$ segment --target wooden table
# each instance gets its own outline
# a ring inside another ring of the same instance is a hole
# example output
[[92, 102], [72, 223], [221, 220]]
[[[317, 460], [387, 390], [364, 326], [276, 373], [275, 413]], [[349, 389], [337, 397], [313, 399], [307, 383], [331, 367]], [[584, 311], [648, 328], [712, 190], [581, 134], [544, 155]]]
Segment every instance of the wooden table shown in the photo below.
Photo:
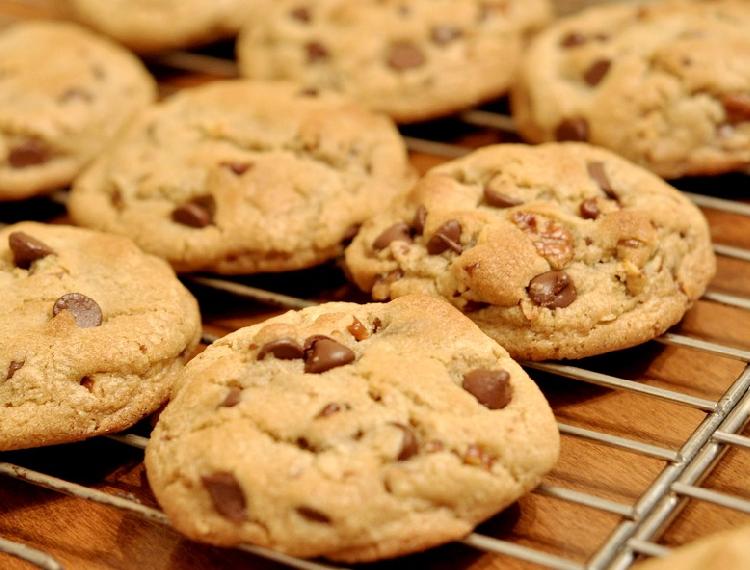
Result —
[[[43, 489], [22, 481], [0, 476], [0, 536], [48, 552], [67, 568], [167, 569], [270, 568], [278, 565], [247, 553], [189, 543], [167, 527], [108, 506]], [[562, 487], [627, 505], [634, 505], [669, 464], [679, 463], [597, 443], [590, 438], [563, 435], [560, 463], [545, 480], [546, 492], [532, 493], [481, 527], [477, 532], [582, 563], [590, 559], [621, 524], [632, 518], [556, 497]], [[679, 450], [709, 414], [703, 410], [636, 393], [532, 371], [562, 424], [617, 436], [671, 450]], [[576, 366], [626, 379], [626, 385], [663, 388], [716, 402], [746, 368], [744, 360], [653, 342], [637, 348], [581, 361]], [[146, 482], [141, 451], [102, 437], [84, 443], [39, 450], [1, 454], [0, 459], [125, 498], [134, 498], [146, 506], [157, 507]], [[488, 118], [471, 113], [460, 118], [404, 130], [414, 147], [413, 162], [421, 172], [442, 160], [457, 148], [431, 147], [428, 139], [469, 148], [513, 138], [498, 130], [470, 125]], [[673, 332], [750, 351], [750, 311], [701, 299]], [[200, 301], [207, 333], [221, 335], [279, 312], [280, 308], [187, 282]], [[239, 279], [243, 283], [310, 299], [358, 298], [334, 263], [321, 268], [295, 274]], [[688, 500], [677, 518], [662, 532], [661, 545], [678, 545], [712, 532], [750, 522], [750, 515], [699, 500]], [[385, 569], [424, 567], [487, 569], [539, 567], [508, 556], [485, 553], [465, 545], [451, 544], [426, 553], [372, 566]], [[163, 94], [200, 82], [218, 78], [233, 70], [231, 63], [176, 54], [148, 62], [160, 78]], [[750, 498], [750, 451], [732, 446], [702, 483], [703, 487]], [[750, 249], [750, 217], [706, 209], [715, 242]], [[750, 262], [722, 256], [711, 291], [750, 298]], [[678, 181], [681, 187], [719, 197], [750, 200], [750, 176], [735, 175], [705, 180]], [[0, 221], [7, 222], [24, 218], [64, 220], [64, 208], [52, 200], [42, 199], [19, 204], [0, 204]], [[49, 17], [53, 1], [0, 0], [0, 25], [20, 18]], [[0, 568], [11, 570], [31, 567], [15, 558], [0, 553]], [[231, 48], [221, 46], [202, 53], [226, 55]], [[146, 420], [134, 430], [147, 435], [149, 426]], [[503, 102], [488, 107], [496, 119]]]

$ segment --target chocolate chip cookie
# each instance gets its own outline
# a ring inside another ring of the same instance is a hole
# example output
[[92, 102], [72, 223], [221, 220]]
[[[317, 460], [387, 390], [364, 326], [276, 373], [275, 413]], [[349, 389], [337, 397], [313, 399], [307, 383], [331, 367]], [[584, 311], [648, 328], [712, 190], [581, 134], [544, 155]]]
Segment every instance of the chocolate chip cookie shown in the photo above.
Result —
[[0, 164], [0, 201], [24, 198], [67, 186], [135, 113], [155, 99], [155, 84], [140, 62], [120, 47], [84, 29], [70, 24], [47, 22], [29, 22], [15, 25], [0, 31]]
[[400, 122], [413, 122], [447, 114], [498, 96], [506, 91], [515, 72], [526, 35], [550, 19], [551, 9], [547, 0], [384, 0], [260, 0], [240, 36], [238, 51], [241, 73], [251, 79], [292, 79], [311, 87], [338, 89], [371, 108], [387, 113]]
[[233, 81], [213, 83], [182, 92], [141, 114], [126, 134], [76, 181], [69, 203], [70, 214], [81, 225], [130, 236], [147, 251], [167, 259], [180, 271], [209, 269], [223, 274], [290, 270], [312, 266], [339, 255], [360, 223], [383, 208], [413, 181], [404, 144], [391, 120], [367, 111], [336, 94], [311, 91], [290, 83]]
[[668, 179], [688, 175], [708, 175], [750, 168], [750, 3], [739, 0], [719, 0], [712, 2], [673, 1], [644, 4], [610, 3], [561, 20], [535, 38], [520, 68], [518, 80], [512, 92], [513, 113], [521, 135], [534, 142], [557, 140], [587, 141], [606, 147]]
[[127, 239], [73, 227], [23, 223], [0, 230], [0, 337], [0, 451], [69, 442], [124, 429], [160, 406], [167, 398], [188, 354], [197, 343], [201, 328], [197, 304], [164, 261], [145, 254]]
[[162, 414], [146, 451], [146, 464], [150, 484], [174, 527], [192, 539], [223, 545], [255, 543], [301, 557], [321, 556], [352, 563], [392, 557], [464, 537], [479, 522], [495, 514], [535, 486], [556, 461], [559, 439], [553, 415], [538, 388], [500, 346], [444, 301], [433, 297], [410, 296], [385, 304], [332, 303], [287, 314], [240, 330], [221, 339], [187, 365], [178, 394]]
[[442, 296], [458, 307], [517, 358], [537, 360], [553, 358], [577, 358], [632, 346], [658, 336], [677, 321], [704, 291], [716, 269], [706, 221], [695, 206], [659, 178], [605, 150], [580, 143], [551, 143], [539, 146], [501, 145], [486, 147], [466, 157], [432, 169], [407, 198], [366, 224], [346, 252], [346, 265], [358, 286], [379, 301], [417, 292]]
[[63, 0], [71, 17], [113, 38], [139, 53], [150, 53], [192, 46], [235, 35], [244, 21], [254, 0]]
[[632, 570], [743, 570], [750, 567], [750, 525], [714, 534], [691, 543], [677, 549], [666, 557], [659, 559], [651, 559], [643, 563], [634, 566]]

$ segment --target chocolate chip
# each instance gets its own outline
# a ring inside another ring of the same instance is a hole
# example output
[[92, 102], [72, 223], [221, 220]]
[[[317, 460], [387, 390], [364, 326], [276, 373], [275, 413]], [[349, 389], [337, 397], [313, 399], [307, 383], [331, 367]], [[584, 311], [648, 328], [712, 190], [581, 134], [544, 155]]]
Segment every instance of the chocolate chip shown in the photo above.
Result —
[[583, 201], [580, 206], [580, 214], [583, 218], [588, 219], [595, 219], [599, 217], [600, 211], [596, 199], [590, 198]]
[[558, 125], [556, 131], [556, 139], [559, 141], [588, 141], [589, 129], [586, 119], [578, 117], [563, 119]]
[[591, 64], [585, 71], [583, 75], [584, 81], [590, 86], [595, 86], [599, 84], [607, 74], [611, 66], [611, 61], [608, 59], [598, 59]]
[[22, 269], [29, 269], [32, 263], [49, 255], [55, 252], [47, 245], [31, 236], [23, 232], [17, 232], [10, 233], [8, 238], [9, 246], [12, 252], [15, 265]]
[[408, 427], [400, 423], [395, 422], [391, 423], [402, 432], [402, 439], [397, 459], [400, 461], [404, 461], [408, 460], [414, 456], [419, 452], [419, 445], [416, 437], [413, 431]]
[[241, 391], [238, 387], [234, 386], [229, 388], [229, 390], [224, 400], [220, 405], [220, 407], [233, 407], [239, 404], [240, 401]]
[[341, 406], [336, 403], [329, 403], [320, 410], [316, 416], [316, 418], [324, 418], [339, 412], [341, 410]]
[[422, 235], [424, 231], [425, 224], [427, 213], [426, 209], [424, 205], [420, 205], [417, 209], [414, 219], [412, 222], [412, 228], [416, 236], [417, 235]]
[[410, 227], [405, 222], [399, 222], [387, 228], [373, 241], [372, 246], [375, 250], [382, 250], [395, 241], [411, 243]]
[[485, 302], [481, 302], [472, 300], [468, 300], [463, 307], [462, 310], [465, 313], [473, 313], [486, 308], [490, 306], [490, 304]]
[[304, 506], [296, 508], [296, 510], [299, 515], [311, 521], [318, 523], [329, 524], [331, 521], [330, 517], [319, 511], [309, 507]]
[[194, 228], [203, 228], [212, 224], [215, 211], [215, 202], [213, 196], [208, 195], [195, 198], [192, 200], [176, 208], [172, 213], [172, 219], [176, 222]]
[[91, 377], [87, 376], [85, 376], [79, 381], [79, 385], [85, 388], [87, 391], [92, 392], [94, 388], [94, 381]]
[[25, 361], [14, 361], [16, 360], [10, 362], [7, 372], [6, 376], [6, 380], [13, 378], [14, 374], [24, 366]]
[[476, 369], [464, 375], [462, 386], [465, 390], [475, 396], [479, 403], [492, 410], [501, 409], [507, 406], [511, 399], [510, 376], [505, 370]]
[[319, 62], [328, 58], [329, 54], [328, 50], [324, 45], [317, 41], [311, 41], [306, 44], [307, 60], [310, 63], [315, 63]]
[[750, 93], [746, 94], [740, 94], [726, 95], [722, 97], [722, 104], [725, 110], [727, 117], [727, 121], [731, 124], [735, 124], [747, 121], [750, 121]]
[[77, 87], [71, 87], [66, 90], [58, 96], [58, 101], [62, 103], [68, 103], [77, 100], [84, 102], [91, 102], [93, 98], [92, 94], [87, 90]]
[[461, 29], [455, 26], [445, 25], [431, 27], [430, 35], [431, 39], [436, 45], [446, 45], [461, 37], [463, 33]]
[[257, 360], [263, 360], [267, 354], [271, 354], [278, 359], [285, 360], [300, 359], [304, 357], [304, 349], [293, 339], [288, 337], [284, 337], [266, 343], [261, 348], [257, 356]]
[[366, 327], [355, 317], [350, 325], [348, 325], [347, 329], [358, 342], [367, 339], [370, 335], [370, 334]]
[[31, 137], [10, 148], [8, 156], [8, 163], [14, 168], [24, 168], [39, 165], [48, 162], [52, 154], [50, 148], [41, 138]]
[[528, 287], [528, 292], [531, 299], [538, 306], [549, 308], [563, 308], [568, 306], [576, 299], [577, 295], [575, 286], [568, 274], [563, 271], [549, 271], [536, 276], [532, 279]]
[[208, 492], [210, 496], [215, 510], [221, 515], [235, 522], [243, 522], [246, 518], [246, 500], [243, 492], [236, 478], [232, 473], [224, 471], [220, 471], [207, 476], [203, 476], [201, 480], [204, 487]]
[[603, 162], [587, 162], [587, 171], [589, 175], [598, 185], [603, 192], [610, 198], [615, 200], [619, 199], [612, 186], [609, 178], [606, 173]]
[[399, 71], [420, 67], [425, 63], [426, 59], [422, 50], [412, 42], [407, 40], [404, 40], [395, 42], [390, 46], [387, 58], [388, 65], [394, 70]]
[[587, 40], [583, 34], [576, 32], [570, 32], [561, 38], [559, 44], [561, 47], [566, 48], [576, 47], [585, 44]]
[[498, 208], [510, 208], [522, 204], [523, 201], [512, 197], [504, 193], [492, 189], [488, 187], [486, 187], [483, 192], [483, 200], [487, 205]]
[[308, 8], [303, 6], [295, 8], [291, 10], [290, 15], [293, 19], [303, 23], [309, 23], [311, 20], [311, 14]]
[[355, 353], [348, 348], [335, 340], [325, 337], [312, 339], [308, 339], [305, 344], [310, 347], [305, 350], [305, 373], [322, 373], [334, 368], [348, 364], [355, 360]]
[[373, 321], [373, 334], [377, 333], [378, 332], [383, 328], [383, 324], [380, 318], [376, 317]]
[[371, 292], [373, 299], [377, 301], [383, 301], [388, 299], [390, 295], [390, 285], [404, 276], [403, 272], [397, 269], [384, 274], [379, 275], [374, 282]]
[[437, 255], [445, 251], [450, 248], [457, 253], [461, 253], [463, 249], [459, 242], [461, 236], [462, 230], [460, 223], [456, 219], [451, 219], [442, 224], [429, 240], [426, 246], [427, 252], [431, 255]]
[[240, 176], [246, 172], [252, 165], [252, 163], [246, 162], [238, 162], [226, 161], [220, 163], [219, 162], [220, 166], [228, 169], [238, 176]]
[[57, 316], [63, 310], [69, 311], [74, 317], [77, 326], [81, 328], [86, 328], [95, 327], [101, 325], [103, 318], [101, 309], [95, 300], [78, 293], [69, 293], [56, 300], [53, 306], [53, 316]]
[[342, 240], [343, 243], [350, 243], [357, 235], [362, 224], [353, 224], [346, 228]]

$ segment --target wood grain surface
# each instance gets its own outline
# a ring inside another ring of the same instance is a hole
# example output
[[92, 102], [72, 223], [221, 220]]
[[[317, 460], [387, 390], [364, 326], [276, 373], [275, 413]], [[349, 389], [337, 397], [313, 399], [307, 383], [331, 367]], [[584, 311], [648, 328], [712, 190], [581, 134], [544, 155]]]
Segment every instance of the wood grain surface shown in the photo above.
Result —
[[[161, 569], [275, 568], [279, 566], [249, 554], [190, 543], [168, 528], [93, 502], [73, 498], [0, 476], [0, 536], [49, 552], [68, 569]], [[634, 393], [617, 391], [533, 372], [560, 422], [678, 450], [705, 417], [707, 413]], [[622, 518], [534, 492], [479, 528], [479, 532], [582, 562], [595, 554]], [[653, 342], [634, 349], [587, 359], [578, 365], [645, 384], [717, 401], [745, 367], [740, 361]], [[103, 437], [82, 443], [39, 450], [0, 454], [0, 461], [12, 462], [157, 507], [146, 481], [141, 452]], [[560, 463], [546, 479], [547, 484], [578, 490], [632, 506], [666, 466], [666, 462], [564, 435]], [[701, 300], [674, 331], [750, 350], [750, 312]], [[241, 282], [298, 296], [316, 299], [361, 299], [347, 283], [335, 262], [320, 268], [297, 273], [243, 278]], [[489, 554], [455, 543], [395, 561], [367, 566], [383, 570], [420, 568], [459, 569], [516, 569], [536, 567], [513, 558]], [[218, 336], [281, 312], [277, 308], [203, 287], [189, 285], [200, 301], [206, 331]], [[750, 516], [692, 499], [663, 535], [662, 543], [675, 546], [719, 530], [750, 522]], [[731, 448], [704, 482], [704, 486], [750, 499], [750, 451]], [[455, 119], [409, 128], [405, 134], [472, 147], [510, 139], [502, 134], [471, 127]], [[679, 187], [731, 199], [750, 201], [750, 176], [734, 175], [705, 180], [677, 181]], [[750, 248], [750, 218], [706, 210], [716, 242]], [[0, 222], [30, 219], [64, 221], [64, 208], [46, 198], [0, 206]], [[750, 297], [750, 263], [720, 257], [719, 272], [710, 290]], [[53, 0], [0, 0], [0, 27], [19, 18], [50, 17], [58, 3]], [[165, 93], [214, 78], [210, 73], [181, 72], [151, 61]], [[414, 164], [421, 172], [444, 159], [426, 154], [412, 154]], [[0, 570], [21, 570], [32, 566], [0, 553]], [[147, 434], [151, 424], [145, 419], [135, 432]], [[231, 54], [231, 46], [222, 45], [210, 53]], [[491, 108], [503, 109], [502, 101]]]

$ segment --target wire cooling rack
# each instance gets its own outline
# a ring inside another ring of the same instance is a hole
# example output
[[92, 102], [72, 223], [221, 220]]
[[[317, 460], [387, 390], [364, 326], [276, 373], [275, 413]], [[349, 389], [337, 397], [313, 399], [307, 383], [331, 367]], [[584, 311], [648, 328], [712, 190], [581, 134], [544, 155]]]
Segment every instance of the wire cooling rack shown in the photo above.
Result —
[[[733, 492], [725, 492], [701, 485], [731, 449], [750, 451], [750, 438], [741, 434], [750, 416], [750, 351], [727, 343], [710, 341], [691, 334], [668, 333], [652, 342], [694, 351], [700, 358], [721, 357], [741, 363], [740, 372], [719, 398], [703, 398], [684, 390], [668, 389], [601, 372], [590, 367], [551, 362], [523, 364], [533, 378], [540, 374], [568, 381], [573, 392], [582, 383], [596, 386], [620, 398], [629, 393], [697, 410], [705, 415], [695, 429], [677, 446], [646, 442], [619, 434], [629, 431], [625, 425], [606, 431], [591, 429], [559, 420], [558, 425], [563, 438], [582, 439], [595, 446], [604, 446], [662, 461], [664, 466], [635, 501], [629, 503], [602, 497], [596, 488], [585, 491], [544, 483], [532, 493], [552, 498], [618, 517], [619, 521], [606, 538], [583, 561], [561, 556], [510, 540], [502, 540], [478, 531], [466, 537], [462, 543], [472, 548], [521, 560], [538, 566], [562, 570], [624, 570], [641, 557], [666, 555], [670, 549], [659, 542], [666, 529], [676, 520], [691, 500], [745, 514], [750, 524], [750, 484]], [[411, 151], [429, 156], [435, 162], [460, 156], [470, 151], [466, 146], [514, 135], [513, 119], [496, 108], [468, 110], [454, 119], [454, 125], [482, 130], [479, 138], [463, 138], [461, 146], [442, 139], [440, 125], [405, 129], [405, 138]], [[86, 486], [12, 462], [0, 461], [0, 475], [65, 494], [112, 507], [160, 524], [169, 525], [164, 513], [133, 498]], [[266, 287], [250, 286], [241, 279], [194, 275], [183, 277], [188, 284], [211, 290], [216, 295], [244, 297], [270, 307], [296, 309], [316, 304], [320, 299], [304, 298]], [[213, 54], [178, 52], [156, 57], [149, 63], [159, 67], [209, 78], [236, 77], [236, 67], [230, 59]], [[0, 537], [0, 551], [22, 559], [43, 569], [54, 570], [63, 568], [50, 553]], [[241, 545], [240, 550], [295, 568], [310, 570], [331, 570], [344, 567], [316, 561], [301, 560], [254, 545]], [[699, 193], [687, 193], [695, 203], [706, 210], [737, 216], [750, 221], [750, 205]], [[703, 301], [744, 311], [750, 310], [750, 297], [710, 289], [703, 297]], [[750, 267], [750, 249], [731, 245], [715, 244], [717, 256]], [[143, 450], [149, 439], [132, 432], [107, 437], [120, 445]], [[207, 330], [203, 342], [209, 344], [217, 338]], [[64, 202], [67, 194], [62, 192], [53, 196], [53, 201]], [[739, 178], [744, 189], [750, 189], [750, 177]], [[163, 92], [171, 92], [175, 87], [163, 83]]]

